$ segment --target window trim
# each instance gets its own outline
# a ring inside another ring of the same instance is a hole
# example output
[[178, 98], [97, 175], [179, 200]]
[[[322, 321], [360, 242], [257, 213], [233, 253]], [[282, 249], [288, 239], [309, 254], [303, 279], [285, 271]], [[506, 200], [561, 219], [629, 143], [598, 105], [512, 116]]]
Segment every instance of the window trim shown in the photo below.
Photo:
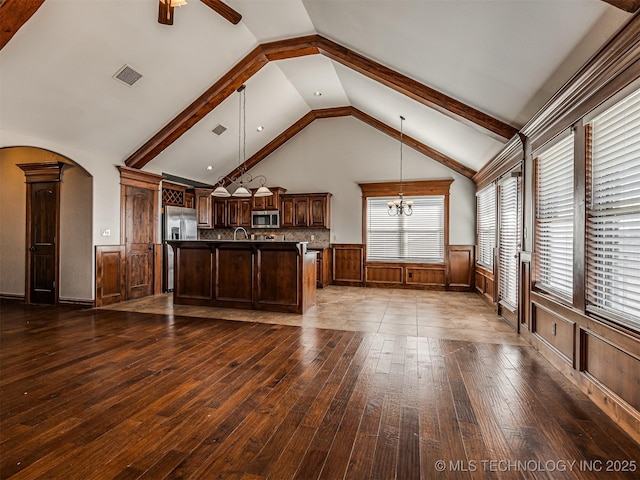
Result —
[[[450, 198], [450, 187], [453, 179], [445, 180], [426, 180], [403, 182], [385, 182], [363, 183], [358, 184], [362, 192], [362, 237], [364, 248], [364, 258], [367, 258], [366, 251], [368, 243], [367, 232], [368, 217], [367, 216], [367, 199], [373, 197], [382, 197], [397, 196], [402, 185], [403, 194], [407, 197], [416, 196], [444, 196], [444, 258], [443, 262], [416, 262], [420, 264], [437, 265], [442, 265], [446, 264], [449, 245], [449, 220]], [[395, 263], [402, 264], [407, 263], [400, 260], [395, 262], [371, 260], [366, 260], [366, 263], [376, 264], [383, 263]]]

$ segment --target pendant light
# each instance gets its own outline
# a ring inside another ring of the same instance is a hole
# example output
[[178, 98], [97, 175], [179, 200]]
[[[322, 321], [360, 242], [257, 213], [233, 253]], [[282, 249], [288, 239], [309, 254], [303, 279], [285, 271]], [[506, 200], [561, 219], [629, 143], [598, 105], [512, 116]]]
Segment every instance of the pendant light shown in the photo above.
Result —
[[265, 185], [267, 179], [262, 175], [254, 177], [245, 171], [246, 153], [246, 87], [243, 83], [238, 89], [239, 97], [239, 116], [238, 160], [240, 171], [239, 177], [230, 178], [230, 182], [239, 185], [231, 195], [224, 185], [225, 177], [220, 177], [218, 182], [219, 186], [213, 191], [212, 196], [221, 197], [226, 197], [249, 198], [252, 196], [251, 191], [245, 186], [255, 180], [261, 179], [260, 185], [255, 194], [256, 197], [264, 197], [274, 195]]
[[400, 116], [400, 190], [398, 199], [387, 202], [388, 208], [388, 216], [410, 216], [412, 213], [413, 200], [405, 200], [403, 194], [403, 123], [406, 119], [402, 116]]

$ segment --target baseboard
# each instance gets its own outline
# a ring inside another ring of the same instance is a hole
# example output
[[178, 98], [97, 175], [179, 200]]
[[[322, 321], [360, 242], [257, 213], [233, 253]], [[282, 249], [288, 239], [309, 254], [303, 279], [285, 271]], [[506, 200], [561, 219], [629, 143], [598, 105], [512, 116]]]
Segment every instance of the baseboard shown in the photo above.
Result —
[[88, 308], [94, 308], [96, 303], [92, 300], [77, 299], [67, 298], [60, 298], [59, 300], [59, 304], [64, 305], [73, 305], [82, 306]]
[[0, 299], [24, 301], [25, 297], [24, 295], [20, 294], [16, 294], [0, 293]]

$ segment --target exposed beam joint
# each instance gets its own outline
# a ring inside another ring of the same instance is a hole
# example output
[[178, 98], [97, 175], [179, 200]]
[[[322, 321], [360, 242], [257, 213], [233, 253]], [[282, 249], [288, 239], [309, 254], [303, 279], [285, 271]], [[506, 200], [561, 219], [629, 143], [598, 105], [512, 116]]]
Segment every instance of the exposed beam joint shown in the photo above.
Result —
[[503, 141], [510, 139], [517, 133], [517, 129], [507, 124], [367, 58], [319, 35], [310, 35], [259, 45], [210, 88], [126, 160], [125, 164], [131, 167], [142, 168], [235, 91], [241, 85], [270, 61], [285, 59], [317, 54], [322, 54], [391, 88], [431, 108], [438, 110], [446, 115]]
[[[224, 186], [230, 185], [232, 178], [237, 178], [242, 170], [247, 171], [254, 167], [305, 128], [317, 119], [352, 116], [399, 141], [401, 136], [399, 131], [351, 106], [340, 107], [312, 110], [306, 114], [243, 163], [224, 177]], [[440, 152], [403, 133], [403, 144], [408, 146], [464, 176], [471, 179], [477, 172]]]

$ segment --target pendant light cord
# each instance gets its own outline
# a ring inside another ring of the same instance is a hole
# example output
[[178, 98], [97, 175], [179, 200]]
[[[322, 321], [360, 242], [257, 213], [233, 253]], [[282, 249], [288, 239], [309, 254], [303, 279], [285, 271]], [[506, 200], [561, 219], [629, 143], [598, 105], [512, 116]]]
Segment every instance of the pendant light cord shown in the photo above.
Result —
[[403, 116], [400, 116], [401, 121], [400, 128], [400, 194], [402, 197], [403, 187], [403, 123], [405, 119]]

